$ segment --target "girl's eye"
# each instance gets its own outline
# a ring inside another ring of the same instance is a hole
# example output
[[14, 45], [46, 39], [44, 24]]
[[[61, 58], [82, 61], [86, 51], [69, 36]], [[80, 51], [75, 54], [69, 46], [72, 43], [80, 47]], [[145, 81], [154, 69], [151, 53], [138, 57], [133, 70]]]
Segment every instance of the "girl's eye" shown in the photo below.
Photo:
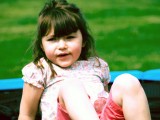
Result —
[[54, 37], [51, 38], [49, 38], [48, 41], [56, 41], [58, 39]]
[[74, 36], [68, 36], [65, 38], [70, 39], [72, 39], [76, 37]]

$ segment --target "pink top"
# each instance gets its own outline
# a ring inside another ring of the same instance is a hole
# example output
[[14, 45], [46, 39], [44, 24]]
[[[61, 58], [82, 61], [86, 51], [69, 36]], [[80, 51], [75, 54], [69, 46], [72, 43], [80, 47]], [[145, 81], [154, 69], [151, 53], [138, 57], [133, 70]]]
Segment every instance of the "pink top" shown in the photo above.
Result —
[[104, 86], [108, 84], [110, 78], [109, 73], [109, 69], [108, 64], [104, 61], [98, 57], [98, 61], [96, 58], [91, 58], [87, 60], [81, 60], [76, 62], [71, 66], [66, 68], [62, 68], [56, 65], [52, 64], [55, 71], [56, 71], [57, 75], [57, 76], [51, 79], [50, 77], [51, 75], [51, 71], [48, 64], [47, 63], [44, 58], [41, 58], [41, 62], [44, 68], [45, 69], [40, 69], [36, 67], [34, 63], [32, 62], [27, 65], [22, 69], [23, 77], [24, 82], [26, 82], [44, 90], [44, 91], [41, 98], [40, 105], [42, 113], [42, 120], [50, 119], [55, 120], [56, 120], [57, 110], [57, 100], [59, 88], [62, 82], [62, 81], [73, 80], [77, 80], [81, 81], [90, 97], [92, 104], [96, 101], [98, 97], [108, 97], [108, 92], [107, 94], [104, 90]]

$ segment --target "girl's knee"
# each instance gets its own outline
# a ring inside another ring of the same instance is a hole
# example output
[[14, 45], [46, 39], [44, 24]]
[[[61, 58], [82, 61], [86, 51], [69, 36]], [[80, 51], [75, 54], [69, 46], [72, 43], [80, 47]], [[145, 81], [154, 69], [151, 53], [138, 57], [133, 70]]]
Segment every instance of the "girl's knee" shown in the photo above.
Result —
[[71, 80], [66, 80], [68, 81], [61, 81], [61, 84], [59, 89], [58, 98], [59, 103], [63, 106], [65, 106], [65, 102], [68, 102], [70, 99], [72, 102], [71, 96], [75, 96], [75, 95], [79, 94], [79, 93], [82, 89], [82, 84], [80, 82]]
[[111, 88], [112, 97], [113, 101], [121, 106], [122, 104], [122, 103], [124, 96], [132, 96], [139, 92], [139, 90], [142, 90], [142, 88], [138, 79], [132, 75], [127, 73], [125, 74], [119, 75], [115, 80]]
[[141, 85], [138, 79], [132, 75], [127, 73], [120, 75], [115, 79], [115, 80], [113, 84], [113, 86], [117, 87], [118, 89], [124, 91], [122, 92], [126, 92], [133, 91], [133, 92], [138, 89], [141, 88]]
[[69, 80], [67, 81], [62, 81], [62, 82], [59, 89], [59, 97], [63, 98], [62, 99], [66, 97], [79, 94], [83, 92], [84, 94], [86, 92], [84, 87], [82, 83], [79, 81]]

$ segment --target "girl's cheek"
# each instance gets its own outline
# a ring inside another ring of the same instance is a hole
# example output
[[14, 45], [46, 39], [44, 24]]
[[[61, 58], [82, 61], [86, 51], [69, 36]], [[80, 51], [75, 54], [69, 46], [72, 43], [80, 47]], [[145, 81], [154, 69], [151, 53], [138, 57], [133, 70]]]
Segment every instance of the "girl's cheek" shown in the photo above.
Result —
[[46, 47], [45, 46], [45, 50], [44, 48], [46, 56], [53, 54], [54, 49], [53, 51], [52, 47], [48, 47], [50, 46]]

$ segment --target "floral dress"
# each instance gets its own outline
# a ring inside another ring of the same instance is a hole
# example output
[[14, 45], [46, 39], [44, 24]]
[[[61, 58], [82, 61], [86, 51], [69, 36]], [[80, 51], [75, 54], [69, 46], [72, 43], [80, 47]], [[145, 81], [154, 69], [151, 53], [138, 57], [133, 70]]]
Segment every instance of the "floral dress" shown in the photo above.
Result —
[[40, 102], [40, 106], [42, 114], [42, 120], [56, 120], [57, 114], [57, 108], [58, 104], [57, 100], [59, 91], [59, 89], [63, 81], [77, 80], [81, 82], [84, 86], [88, 94], [93, 105], [98, 98], [101, 97], [107, 98], [109, 94], [104, 91], [104, 86], [108, 84], [110, 78], [109, 73], [109, 68], [107, 63], [101, 59], [99, 58], [91, 58], [87, 60], [81, 60], [76, 62], [72, 65], [71, 66], [66, 68], [62, 68], [56, 65], [52, 64], [55, 71], [56, 71], [57, 75], [53, 78], [51, 80], [51, 74], [52, 74], [49, 66], [43, 57], [42, 59], [41, 57], [41, 64], [43, 65], [43, 69], [37, 68], [37, 66], [32, 62], [27, 65], [22, 69], [23, 77], [24, 82], [31, 84], [39, 88], [44, 89], [43, 93], [42, 94]]

